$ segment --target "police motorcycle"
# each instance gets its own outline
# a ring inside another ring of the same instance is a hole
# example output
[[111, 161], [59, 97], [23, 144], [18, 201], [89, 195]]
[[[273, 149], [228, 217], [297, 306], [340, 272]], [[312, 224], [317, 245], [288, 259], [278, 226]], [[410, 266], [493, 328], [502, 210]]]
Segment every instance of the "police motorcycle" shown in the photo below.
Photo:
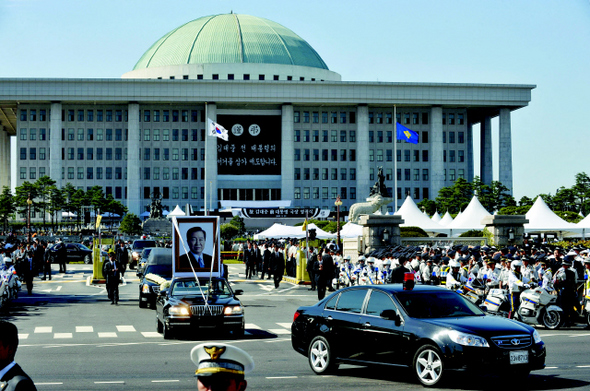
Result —
[[482, 280], [478, 278], [471, 274], [467, 282], [460, 287], [456, 290], [459, 294], [473, 303], [479, 305], [483, 303], [486, 297], [485, 286]]
[[[528, 324], [539, 324], [548, 329], [558, 329], [563, 324], [563, 311], [557, 304], [557, 297], [535, 283], [531, 283], [527, 289], [520, 293], [520, 305], [514, 317], [515, 319]], [[509, 316], [511, 309], [510, 295], [507, 289], [490, 289], [484, 303], [487, 312], [505, 317]], [[518, 261], [514, 261], [511, 267], [518, 266]]]
[[17, 275], [16, 271], [12, 265], [12, 258], [6, 257], [0, 267], [0, 308], [6, 304], [11, 300], [18, 297], [18, 293], [21, 287], [21, 283]]
[[360, 285], [361, 277], [363, 277], [365, 270], [365, 258], [364, 256], [360, 256], [356, 267], [352, 272], [351, 277], [351, 285]]

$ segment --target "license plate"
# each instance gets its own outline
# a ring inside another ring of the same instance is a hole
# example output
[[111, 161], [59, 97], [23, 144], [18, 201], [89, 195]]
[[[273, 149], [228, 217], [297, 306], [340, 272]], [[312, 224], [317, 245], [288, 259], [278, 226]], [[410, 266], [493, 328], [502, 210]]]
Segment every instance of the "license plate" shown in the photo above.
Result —
[[511, 351], [510, 354], [510, 364], [525, 364], [529, 362], [528, 357], [528, 351]]

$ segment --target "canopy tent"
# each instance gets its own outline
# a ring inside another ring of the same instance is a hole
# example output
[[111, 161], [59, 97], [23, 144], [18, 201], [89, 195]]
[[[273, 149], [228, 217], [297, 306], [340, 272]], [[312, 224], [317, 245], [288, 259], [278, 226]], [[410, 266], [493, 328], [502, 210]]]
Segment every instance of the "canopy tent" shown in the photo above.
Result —
[[349, 222], [342, 226], [340, 230], [340, 234], [341, 238], [357, 238], [358, 236], [362, 236], [363, 227], [360, 225], [350, 222]]
[[483, 218], [491, 215], [480, 203], [476, 196], [474, 196], [464, 211], [456, 216], [456, 218], [449, 224], [445, 227], [451, 229], [451, 236], [460, 234], [461, 233], [472, 229], [481, 230], [485, 227], [481, 222]]
[[407, 196], [404, 202], [400, 208], [395, 214], [401, 216], [405, 222], [400, 226], [405, 227], [413, 226], [422, 228], [424, 231], [429, 232], [446, 233], [449, 231], [437, 223], [431, 220], [428, 216], [421, 212], [411, 197]]
[[590, 232], [590, 213], [589, 215], [575, 225], [580, 229], [581, 229], [582, 238], [585, 239], [586, 236], [586, 232]]
[[178, 206], [177, 204], [173, 211], [167, 214], [167, 218], [169, 218], [181, 216], [186, 216], [185, 212]]
[[102, 213], [103, 218], [117, 218], [121, 217], [120, 215], [115, 213], [109, 212], [106, 212]]
[[448, 226], [449, 224], [453, 222], [453, 219], [449, 212], [447, 210], [439, 222], [440, 225], [444, 227]]
[[77, 215], [71, 212], [62, 212], [62, 218], [67, 217], [77, 217]]
[[529, 222], [523, 225], [526, 233], [530, 233], [553, 232], [558, 233], [560, 237], [565, 233], [581, 233], [583, 227], [566, 221], [561, 218], [552, 211], [543, 200], [540, 196], [536, 200], [525, 216]]
[[142, 213], [141, 212], [140, 217], [148, 217], [150, 216], [150, 212], [148, 211], [146, 211]]
[[439, 216], [438, 211], [435, 211], [435, 213], [431, 218], [431, 220], [435, 222], [440, 224], [440, 223], [442, 219], [440, 215]]
[[[306, 233], [301, 226], [289, 226], [276, 223], [266, 230], [254, 235], [254, 240], [269, 239], [292, 238], [305, 239]], [[308, 230], [312, 229], [316, 229], [316, 237], [319, 239], [331, 239], [336, 238], [337, 235], [324, 231], [317, 227], [313, 222], [308, 225]]]

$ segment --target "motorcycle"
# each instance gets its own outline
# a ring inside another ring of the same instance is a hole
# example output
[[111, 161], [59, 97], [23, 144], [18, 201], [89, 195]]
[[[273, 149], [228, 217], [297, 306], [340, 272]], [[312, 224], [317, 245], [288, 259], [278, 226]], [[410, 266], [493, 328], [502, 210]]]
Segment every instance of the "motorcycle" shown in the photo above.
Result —
[[479, 305], [483, 303], [486, 296], [485, 291], [485, 286], [483, 282], [479, 279], [473, 279], [470, 283], [462, 285], [461, 287], [456, 290], [459, 294], [473, 303]]
[[20, 289], [21, 284], [18, 277], [13, 269], [5, 270], [0, 272], [0, 307], [4, 306], [11, 300], [18, 297], [18, 293]]
[[[520, 296], [520, 305], [517, 312], [514, 316], [515, 319], [528, 324], [539, 324], [548, 329], [554, 330], [562, 326], [563, 322], [563, 310], [556, 304], [557, 297], [549, 293], [544, 289], [533, 284], [530, 288], [522, 292]], [[488, 313], [495, 314], [506, 317], [510, 314], [511, 308], [510, 298], [507, 290], [501, 289], [491, 289], [483, 303]]]

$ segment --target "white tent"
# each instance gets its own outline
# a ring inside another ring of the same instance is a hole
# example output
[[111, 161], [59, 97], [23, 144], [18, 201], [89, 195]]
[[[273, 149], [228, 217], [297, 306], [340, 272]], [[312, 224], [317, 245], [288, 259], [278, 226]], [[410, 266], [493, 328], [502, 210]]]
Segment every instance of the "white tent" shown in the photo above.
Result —
[[341, 238], [357, 238], [358, 236], [362, 236], [362, 232], [363, 228], [362, 226], [351, 222], [347, 222], [344, 226], [341, 227], [340, 234]]
[[561, 218], [552, 211], [550, 209], [540, 196], [536, 200], [525, 216], [530, 222], [524, 225], [525, 232], [529, 233], [552, 232], [560, 233], [561, 237], [563, 232], [573, 232], [578, 233], [582, 231], [583, 226], [578, 225], [566, 221]]
[[405, 222], [400, 226], [405, 227], [414, 226], [422, 228], [425, 232], [447, 232], [449, 231], [437, 223], [431, 220], [428, 216], [421, 212], [411, 197], [407, 196], [404, 202], [400, 208], [395, 214], [401, 216]]
[[444, 227], [448, 226], [449, 224], [453, 222], [453, 219], [449, 212], [447, 210], [439, 222], [440, 225]]
[[167, 217], [167, 218], [171, 219], [173, 217], [184, 216], [186, 215], [184, 211], [178, 206], [177, 204], [173, 211], [168, 214]]
[[451, 229], [451, 236], [459, 234], [466, 231], [474, 229], [481, 230], [485, 227], [480, 221], [485, 217], [491, 215], [480, 203], [476, 196], [474, 196], [466, 208], [462, 213], [457, 215], [455, 219], [445, 227]]
[[[316, 229], [316, 237], [319, 239], [333, 239], [337, 237], [336, 233], [333, 234], [328, 232], [324, 231], [316, 226], [313, 222], [308, 225], [308, 230], [314, 228]], [[303, 232], [303, 239], [305, 236], [305, 231], [301, 231]], [[301, 227], [294, 227], [297, 228], [301, 229]]]
[[76, 217], [77, 215], [71, 212], [62, 212], [62, 218], [67, 217]]
[[[254, 235], [254, 239], [257, 240], [269, 238], [279, 239], [282, 238], [291, 238], [304, 239], [306, 236], [306, 232], [302, 228], [302, 226], [289, 226], [276, 223], [266, 230]], [[336, 238], [337, 235], [322, 230], [312, 223], [308, 225], [308, 229], [316, 229], [316, 237], [319, 239], [329, 239]]]
[[442, 219], [440, 215], [439, 216], [438, 211], [435, 211], [435, 213], [431, 218], [431, 220], [435, 222], [440, 224], [440, 223]]

